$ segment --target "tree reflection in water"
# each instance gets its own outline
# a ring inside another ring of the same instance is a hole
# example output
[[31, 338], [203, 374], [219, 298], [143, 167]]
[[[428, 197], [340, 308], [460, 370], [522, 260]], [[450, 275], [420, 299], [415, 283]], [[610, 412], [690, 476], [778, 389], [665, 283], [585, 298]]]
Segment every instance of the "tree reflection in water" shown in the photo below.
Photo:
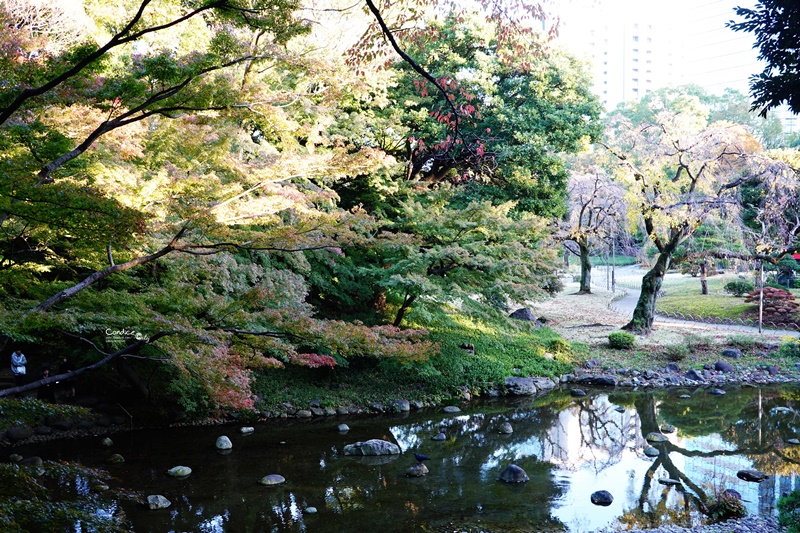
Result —
[[[700, 509], [725, 488], [734, 488], [744, 496], [750, 513], [773, 513], [776, 498], [795, 486], [800, 465], [800, 448], [786, 443], [800, 434], [800, 396], [796, 388], [732, 389], [722, 398], [697, 389], [688, 400], [678, 398], [684, 390], [649, 393], [600, 391], [577, 399], [562, 390], [537, 399], [502, 400], [474, 405], [456, 416], [421, 411], [402, 417], [350, 418], [351, 432], [341, 435], [330, 418], [286, 425], [264, 422], [251, 436], [234, 438], [233, 452], [223, 456], [213, 451], [213, 443], [223, 428], [189, 428], [133, 433], [115, 441], [115, 450], [127, 459], [112, 471], [122, 486], [152, 494], [164, 494], [174, 503], [169, 513], [152, 512], [122, 503], [137, 532], [184, 531], [253, 531], [335, 533], [358, 530], [388, 532], [439, 531], [592, 531], [606, 527], [626, 529], [658, 526], [668, 522], [687, 526], [703, 519]], [[102, 465], [105, 457], [90, 454], [97, 444], [78, 440], [33, 446], [21, 453], [59, 460], [79, 460], [89, 467]], [[342, 456], [343, 445], [374, 437], [398, 442], [405, 454], [387, 458], [356, 458]], [[677, 427], [654, 459], [644, 456], [645, 436], [666, 422]], [[532, 481], [518, 486], [497, 482], [500, 471], [512, 462], [525, 469]], [[425, 478], [408, 478], [403, 474], [414, 461], [411, 451], [428, 455], [430, 472]], [[182, 463], [192, 466], [193, 474], [183, 481], [169, 478], [162, 473], [174, 464], [178, 452]], [[753, 468], [773, 476], [759, 485], [737, 479], [737, 470]], [[610, 507], [593, 507], [588, 500], [594, 490], [608, 490], [615, 498]], [[256, 481], [270, 472], [285, 475], [287, 484], [265, 488]], [[660, 478], [680, 480], [679, 488], [659, 484]], [[499, 433], [504, 421], [514, 427], [511, 434]], [[441, 431], [447, 436], [443, 442], [430, 440]], [[312, 505], [320, 511], [315, 515], [305, 512]]]

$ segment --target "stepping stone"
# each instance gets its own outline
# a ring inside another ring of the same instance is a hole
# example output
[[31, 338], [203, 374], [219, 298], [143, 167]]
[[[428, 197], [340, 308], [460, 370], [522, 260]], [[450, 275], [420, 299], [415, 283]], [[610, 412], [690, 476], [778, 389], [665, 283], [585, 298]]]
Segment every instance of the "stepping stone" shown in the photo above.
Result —
[[609, 506], [613, 501], [613, 497], [608, 491], [602, 490], [594, 492], [590, 497], [590, 501], [595, 505], [602, 506]]

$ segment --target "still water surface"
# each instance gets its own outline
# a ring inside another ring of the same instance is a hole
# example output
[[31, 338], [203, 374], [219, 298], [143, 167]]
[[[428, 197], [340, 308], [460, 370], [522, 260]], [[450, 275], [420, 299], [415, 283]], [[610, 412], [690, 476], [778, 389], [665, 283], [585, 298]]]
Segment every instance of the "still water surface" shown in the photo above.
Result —
[[[729, 388], [727, 396], [712, 396], [704, 389], [646, 393], [597, 391], [580, 399], [564, 391], [536, 399], [476, 403], [451, 416], [438, 411], [415, 412], [404, 416], [334, 417], [287, 423], [258, 423], [254, 434], [242, 436], [237, 426], [148, 430], [115, 435], [111, 451], [102, 450], [99, 437], [27, 447], [19, 452], [49, 459], [77, 460], [86, 465], [106, 468], [128, 489], [165, 496], [174, 503], [170, 509], [152, 512], [129, 502], [121, 504], [137, 532], [337, 532], [488, 531], [507, 532], [552, 531], [584, 532], [606, 527], [621, 529], [657, 526], [664, 523], [695, 525], [704, 519], [697, 506], [728, 487], [742, 493], [750, 513], [772, 514], [779, 495], [795, 488], [800, 462], [800, 447], [785, 443], [800, 434], [800, 388]], [[343, 445], [378, 437], [398, 443], [405, 454], [389, 458], [358, 458], [342, 456]], [[644, 456], [645, 436], [667, 422], [677, 428], [656, 459]], [[497, 481], [502, 469], [513, 463], [522, 467], [532, 479], [527, 484], [511, 485]], [[406, 478], [405, 471], [414, 463], [413, 450], [429, 456], [430, 474], [422, 478]], [[735, 472], [752, 467], [772, 475], [760, 485], [739, 480]], [[596, 507], [589, 502], [591, 492], [605, 488], [615, 497], [611, 507]], [[169, 478], [164, 471], [176, 465], [188, 465], [194, 472], [185, 479]], [[260, 486], [257, 480], [272, 473], [284, 475], [288, 483], [275, 487]], [[213, 448], [219, 435], [228, 435], [234, 443], [231, 453], [221, 454]], [[126, 463], [115, 465], [104, 464], [108, 453], [122, 453]], [[682, 487], [668, 487], [657, 482], [662, 478], [681, 479]], [[513, 434], [501, 434], [497, 431], [506, 420], [512, 424]], [[344, 421], [352, 430], [341, 434], [335, 428]], [[442, 430], [448, 437], [444, 442], [430, 440]], [[689, 391], [690, 399], [678, 398]], [[317, 514], [305, 512], [315, 506]]]

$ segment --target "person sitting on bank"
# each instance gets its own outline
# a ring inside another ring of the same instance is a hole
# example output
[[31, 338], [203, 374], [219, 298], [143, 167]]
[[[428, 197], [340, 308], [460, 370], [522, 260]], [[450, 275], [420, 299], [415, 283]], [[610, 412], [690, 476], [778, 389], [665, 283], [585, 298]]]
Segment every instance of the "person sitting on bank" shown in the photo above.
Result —
[[24, 354], [22, 354], [19, 350], [15, 350], [11, 356], [11, 367], [15, 380], [15, 385], [18, 386], [23, 385], [26, 373], [27, 360]]

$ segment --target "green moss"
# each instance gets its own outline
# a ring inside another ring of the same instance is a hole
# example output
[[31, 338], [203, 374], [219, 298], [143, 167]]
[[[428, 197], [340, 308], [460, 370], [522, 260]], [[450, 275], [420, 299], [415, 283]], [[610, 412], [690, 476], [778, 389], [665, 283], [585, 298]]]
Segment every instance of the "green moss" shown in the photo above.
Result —
[[31, 427], [45, 424], [48, 417], [56, 417], [73, 418], [90, 416], [90, 409], [69, 405], [55, 405], [31, 398], [23, 399], [0, 399], [0, 432], [13, 426], [20, 425]]

